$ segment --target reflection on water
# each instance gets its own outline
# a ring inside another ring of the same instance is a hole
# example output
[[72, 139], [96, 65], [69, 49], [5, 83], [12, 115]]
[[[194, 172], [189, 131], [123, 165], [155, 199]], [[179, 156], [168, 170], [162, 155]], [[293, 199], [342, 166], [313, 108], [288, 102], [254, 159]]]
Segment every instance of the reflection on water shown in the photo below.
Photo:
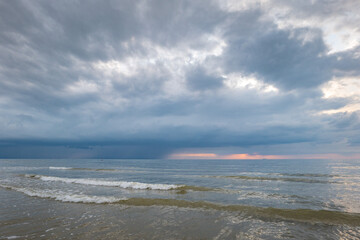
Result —
[[336, 197], [334, 197], [332, 201], [337, 205], [340, 205], [344, 207], [344, 211], [349, 212], [353, 212], [360, 213], [360, 166], [332, 166], [334, 174], [338, 174], [340, 176], [335, 178], [343, 184], [338, 186], [332, 185], [333, 191], [337, 193]]

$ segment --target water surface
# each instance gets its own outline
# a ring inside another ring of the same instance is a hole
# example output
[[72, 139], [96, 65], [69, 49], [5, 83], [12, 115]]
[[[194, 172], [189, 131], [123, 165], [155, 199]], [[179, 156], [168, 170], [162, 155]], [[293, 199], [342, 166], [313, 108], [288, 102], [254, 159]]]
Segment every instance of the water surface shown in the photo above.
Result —
[[342, 239], [357, 239], [360, 234], [360, 161], [310, 160], [129, 160], [72, 159], [62, 160], [28, 159], [24, 160], [2, 159], [0, 163], [0, 191], [1, 195], [0, 220], [0, 239], [13, 238], [63, 237], [84, 238], [111, 239], [120, 236], [125, 239], [151, 238], [230, 239]]

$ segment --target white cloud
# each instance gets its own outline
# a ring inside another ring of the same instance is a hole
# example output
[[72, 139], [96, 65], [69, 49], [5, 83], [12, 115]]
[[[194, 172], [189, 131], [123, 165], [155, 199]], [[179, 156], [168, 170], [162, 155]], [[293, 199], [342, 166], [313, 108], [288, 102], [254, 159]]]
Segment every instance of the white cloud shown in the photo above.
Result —
[[360, 110], [360, 78], [334, 78], [334, 79], [324, 84], [321, 90], [322, 90], [323, 94], [323, 98], [327, 99], [336, 98], [346, 98], [349, 100], [349, 104], [341, 108], [323, 111], [322, 110], [321, 114], [333, 114], [341, 112], [354, 112]]
[[323, 85], [322, 90], [325, 98], [349, 97], [358, 98], [359, 98], [360, 94], [360, 78], [334, 78], [334, 79], [328, 82]]
[[241, 1], [235, 0], [219, 0], [218, 2], [220, 7], [224, 10], [230, 12], [244, 11], [247, 10], [254, 8], [258, 8], [262, 6], [262, 5], [266, 5], [269, 1], [270, 0], [245, 0]]
[[[147, 76], [141, 81], [147, 81], [150, 76], [161, 78], [165, 78], [164, 93], [171, 95], [176, 95], [184, 93], [185, 89], [184, 82], [187, 69], [192, 66], [202, 65], [209, 57], [217, 57], [221, 55], [226, 45], [225, 41], [216, 35], [210, 34], [206, 34], [195, 40], [193, 39], [178, 46], [171, 47], [162, 46], [148, 40], [137, 40], [133, 38], [130, 42], [125, 43], [126, 48], [132, 49], [129, 45], [136, 49], [142, 49], [142, 52], [132, 52], [128, 57], [118, 60], [114, 59], [107, 61], [96, 61], [91, 65], [103, 79], [110, 79], [111, 81], [127, 83], [129, 78], [145, 75]], [[217, 71], [213, 67], [210, 71]], [[197, 47], [192, 47], [193, 44]]]
[[241, 74], [237, 73], [233, 73], [223, 77], [227, 80], [225, 80], [224, 83], [228, 88], [233, 89], [255, 89], [255, 90], [267, 93], [271, 92], [276, 93], [280, 91], [274, 86], [263, 82], [259, 80], [253, 75], [248, 75], [248, 76]]

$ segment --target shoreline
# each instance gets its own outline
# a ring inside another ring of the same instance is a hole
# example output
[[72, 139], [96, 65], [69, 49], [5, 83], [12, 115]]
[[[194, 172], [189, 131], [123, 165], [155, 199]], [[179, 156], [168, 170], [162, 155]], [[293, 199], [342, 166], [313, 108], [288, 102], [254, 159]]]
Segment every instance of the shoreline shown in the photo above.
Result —
[[255, 237], [269, 239], [274, 239], [273, 233], [276, 229], [277, 235], [276, 239], [285, 239], [291, 236], [296, 239], [305, 238], [311, 238], [311, 233], [308, 237], [303, 229], [315, 227], [322, 231], [319, 237], [334, 238], [340, 229], [342, 233], [360, 232], [360, 226], [339, 225], [311, 222], [305, 222], [272, 218], [266, 219], [248, 215], [238, 211], [234, 212], [217, 209], [192, 208], [167, 205], [135, 206], [120, 204], [95, 204], [67, 203], [46, 199], [30, 197], [10, 190], [0, 189], [1, 202], [0, 206], [0, 239], [37, 239], [42, 237], [46, 239], [157, 239], [248, 239]]

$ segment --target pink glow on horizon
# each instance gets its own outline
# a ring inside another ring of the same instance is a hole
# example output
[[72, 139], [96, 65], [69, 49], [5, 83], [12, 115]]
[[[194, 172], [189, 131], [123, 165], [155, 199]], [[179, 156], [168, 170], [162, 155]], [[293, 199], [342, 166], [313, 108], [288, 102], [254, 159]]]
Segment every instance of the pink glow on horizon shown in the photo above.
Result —
[[217, 154], [211, 153], [180, 153], [178, 154], [174, 154], [170, 155], [170, 158], [180, 159], [182, 158], [186, 159], [191, 158], [202, 158], [213, 159], [217, 158]]
[[176, 153], [168, 156], [167, 159], [231, 159], [245, 160], [268, 159], [360, 159], [360, 154], [346, 155], [345, 157], [344, 155], [331, 153], [327, 154], [311, 154], [289, 155], [268, 155], [252, 154], [244, 153], [238, 154], [220, 155], [213, 153]]
[[219, 156], [220, 158], [225, 159], [287, 159], [288, 157], [284, 155], [260, 155], [256, 154], [252, 155], [248, 154], [233, 154], [229, 155]]

